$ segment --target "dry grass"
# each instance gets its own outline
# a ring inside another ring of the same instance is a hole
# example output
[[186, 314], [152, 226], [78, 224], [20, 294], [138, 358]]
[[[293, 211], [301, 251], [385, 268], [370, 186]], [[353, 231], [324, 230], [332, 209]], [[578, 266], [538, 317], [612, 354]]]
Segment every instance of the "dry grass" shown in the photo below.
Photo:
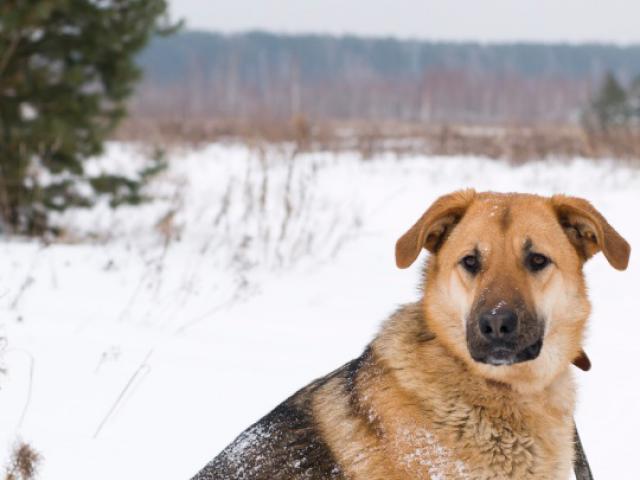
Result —
[[296, 140], [302, 145], [307, 145], [312, 139], [313, 132], [309, 123], [304, 116], [297, 116], [288, 121], [283, 121], [257, 117], [249, 121], [226, 119], [185, 118], [128, 117], [121, 125], [113, 136], [115, 140], [143, 142], [164, 147], [176, 145], [197, 147], [207, 143], [233, 138], [240, 138], [249, 143], [267, 141], [275, 143]]
[[17, 443], [12, 452], [11, 457], [5, 471], [4, 480], [31, 480], [36, 478], [37, 471], [42, 459], [40, 454], [32, 448], [29, 444], [21, 441]]
[[574, 125], [538, 125], [534, 126], [494, 125], [490, 126], [442, 125], [390, 122], [312, 122], [303, 116], [298, 116], [288, 121], [256, 118], [251, 121], [211, 120], [194, 118], [188, 119], [153, 119], [137, 117], [128, 119], [114, 137], [119, 140], [149, 143], [163, 147], [180, 146], [198, 147], [207, 143], [224, 140], [238, 140], [251, 145], [287, 142], [294, 143], [298, 151], [318, 150], [331, 151], [357, 150], [364, 160], [380, 153], [391, 152], [400, 155], [473, 155], [506, 160], [516, 163], [552, 157], [566, 157], [613, 158], [635, 160], [640, 158], [640, 128], [629, 128], [606, 132], [590, 131]]

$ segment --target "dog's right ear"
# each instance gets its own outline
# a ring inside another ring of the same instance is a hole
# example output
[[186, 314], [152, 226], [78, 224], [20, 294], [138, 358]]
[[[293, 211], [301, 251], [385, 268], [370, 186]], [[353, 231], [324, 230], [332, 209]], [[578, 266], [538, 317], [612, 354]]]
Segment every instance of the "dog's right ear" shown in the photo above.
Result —
[[399, 268], [406, 268], [413, 264], [423, 247], [433, 253], [437, 252], [451, 232], [453, 228], [460, 220], [475, 197], [475, 192], [472, 188], [455, 192], [438, 198], [409, 230], [397, 241], [395, 253], [396, 257], [396, 263]]

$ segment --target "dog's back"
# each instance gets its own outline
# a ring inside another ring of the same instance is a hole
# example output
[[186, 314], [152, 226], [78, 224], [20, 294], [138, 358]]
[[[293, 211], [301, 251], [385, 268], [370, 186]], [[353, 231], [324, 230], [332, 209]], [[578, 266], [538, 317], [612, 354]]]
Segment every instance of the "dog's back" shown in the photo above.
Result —
[[344, 478], [329, 448], [323, 439], [314, 420], [311, 405], [313, 394], [329, 379], [347, 375], [349, 364], [326, 377], [318, 380], [295, 394], [241, 434], [200, 472], [192, 480], [333, 480], [339, 480]]

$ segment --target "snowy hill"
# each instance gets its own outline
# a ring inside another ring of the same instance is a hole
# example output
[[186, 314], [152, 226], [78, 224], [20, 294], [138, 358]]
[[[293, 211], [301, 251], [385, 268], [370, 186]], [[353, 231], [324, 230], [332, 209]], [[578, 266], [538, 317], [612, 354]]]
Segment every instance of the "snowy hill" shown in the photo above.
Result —
[[[169, 170], [149, 187], [156, 200], [146, 205], [112, 211], [103, 204], [89, 211], [71, 211], [55, 220], [67, 230], [68, 243], [47, 245], [10, 238], [0, 242], [0, 335], [8, 339], [1, 360], [8, 373], [0, 378], [0, 464], [4, 464], [12, 443], [20, 436], [44, 455], [40, 479], [188, 479], [241, 431], [297, 389], [359, 354], [386, 316], [400, 304], [417, 298], [420, 262], [409, 271], [397, 271], [393, 258], [394, 242], [437, 196], [462, 187], [547, 194], [562, 192], [589, 198], [634, 247], [640, 244], [640, 226], [637, 211], [640, 200], [640, 170], [611, 163], [584, 160], [516, 166], [479, 158], [397, 158], [388, 154], [362, 162], [355, 153], [294, 155], [292, 148], [271, 146], [253, 150], [237, 144], [216, 144], [197, 151], [173, 151]], [[596, 478], [633, 479], [640, 414], [640, 384], [635, 355], [640, 334], [639, 262], [634, 252], [628, 272], [616, 272], [599, 256], [586, 267], [594, 308], [586, 347], [595, 367], [588, 373], [576, 372], [580, 385], [577, 420]], [[111, 144], [105, 156], [95, 160], [92, 169], [129, 168], [142, 160], [144, 151], [128, 145]]]

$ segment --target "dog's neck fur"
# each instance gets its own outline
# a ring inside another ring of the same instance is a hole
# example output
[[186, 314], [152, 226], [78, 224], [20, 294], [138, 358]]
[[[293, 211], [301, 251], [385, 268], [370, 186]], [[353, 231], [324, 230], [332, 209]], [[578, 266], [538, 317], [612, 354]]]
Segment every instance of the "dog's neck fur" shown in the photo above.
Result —
[[[418, 438], [417, 432], [428, 434], [429, 442], [436, 442], [444, 452], [453, 449], [458, 462], [447, 462], [459, 470], [447, 472], [460, 478], [485, 478], [482, 472], [489, 464], [491, 472], [502, 471], [506, 478], [567, 478], [571, 467], [573, 453], [572, 442], [573, 428], [574, 388], [569, 366], [549, 386], [538, 392], [523, 394], [506, 385], [479, 377], [454, 355], [428, 330], [420, 304], [412, 304], [404, 307], [390, 319], [372, 345], [372, 360], [385, 382], [393, 382], [395, 387], [387, 391], [401, 390], [406, 396], [387, 399], [384, 387], [371, 392], [371, 410], [375, 411], [377, 403], [393, 404], [397, 415], [392, 425], [386, 425], [385, 430], [395, 430], [397, 435], [407, 439]], [[417, 451], [426, 448], [409, 442], [406, 449]], [[435, 426], [440, 438], [434, 440], [429, 426]], [[553, 470], [540, 471], [540, 465], [553, 465]], [[458, 446], [462, 444], [468, 446], [461, 451]], [[415, 430], [414, 434], [408, 433], [406, 429]], [[468, 473], [465, 477], [460, 469]]]

